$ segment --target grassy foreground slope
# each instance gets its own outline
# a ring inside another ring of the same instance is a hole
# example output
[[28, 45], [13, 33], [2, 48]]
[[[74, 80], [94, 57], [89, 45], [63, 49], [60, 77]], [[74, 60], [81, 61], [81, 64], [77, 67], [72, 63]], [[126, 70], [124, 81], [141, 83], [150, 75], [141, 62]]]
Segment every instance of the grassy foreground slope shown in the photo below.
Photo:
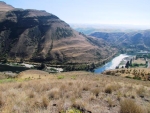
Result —
[[[40, 72], [38, 76], [38, 74], [34, 75], [30, 71], [30, 77], [28, 71], [20, 74], [14, 81], [10, 82], [4, 82], [0, 83], [0, 112], [3, 113], [150, 113], [150, 81], [142, 81], [125, 78], [117, 76], [99, 75], [87, 72], [67, 72], [55, 74], [48, 74]], [[35, 74], [35, 69], [34, 72]]]

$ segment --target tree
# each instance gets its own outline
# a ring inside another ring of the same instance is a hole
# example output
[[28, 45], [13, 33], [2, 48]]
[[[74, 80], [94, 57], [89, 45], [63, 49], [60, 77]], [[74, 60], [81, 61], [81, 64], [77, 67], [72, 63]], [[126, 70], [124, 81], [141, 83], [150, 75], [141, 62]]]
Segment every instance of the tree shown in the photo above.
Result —
[[23, 63], [24, 61], [22, 57], [20, 60], [20, 63]]
[[39, 68], [41, 70], [45, 69], [46, 67], [47, 66], [43, 63], [42, 62]]
[[4, 63], [4, 64], [8, 62], [7, 58], [5, 58], [2, 63]]
[[90, 69], [92, 72], [96, 67], [94, 63], [93, 64], [92, 62]]
[[125, 66], [127, 68], [129, 68], [130, 64], [128, 60]]
[[138, 58], [138, 56], [136, 54], [135, 60], [139, 59]]
[[87, 64], [86, 70], [89, 71], [90, 70], [90, 66], [88, 65]]
[[132, 58], [130, 61], [130, 66], [132, 66]]
[[116, 66], [116, 69], [119, 69], [119, 66]]

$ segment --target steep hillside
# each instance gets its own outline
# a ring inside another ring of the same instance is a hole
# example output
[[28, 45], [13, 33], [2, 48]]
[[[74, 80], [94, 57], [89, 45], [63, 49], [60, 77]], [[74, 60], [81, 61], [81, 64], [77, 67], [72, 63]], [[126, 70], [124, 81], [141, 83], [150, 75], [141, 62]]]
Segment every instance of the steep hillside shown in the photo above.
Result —
[[117, 32], [113, 33], [103, 32], [97, 32], [93, 33], [90, 35], [98, 38], [101, 38], [112, 44], [114, 44], [114, 45], [118, 43], [118, 39], [126, 33], [122, 32]]
[[111, 48], [104, 40], [95, 38], [93, 37], [88, 37], [73, 30], [68, 24], [61, 20], [56, 16], [45, 11], [39, 10], [28, 10], [18, 9], [14, 9], [9, 11], [1, 13], [0, 22], [0, 41], [1, 39], [0, 46], [0, 58], [6, 58], [16, 60], [20, 60], [20, 59], [36, 61], [40, 62], [45, 61], [53, 63], [89, 63], [103, 60], [112, 55], [116, 52], [116, 48]]
[[146, 31], [141, 31], [126, 33], [121, 32], [117, 33], [110, 33], [100, 32], [96, 32], [90, 35], [98, 38], [101, 38], [105, 40], [110, 43], [119, 47], [125, 48], [129, 48], [135, 50], [150, 50], [150, 30], [144, 30]]
[[0, 1], [0, 12], [4, 11], [8, 11], [14, 9], [14, 7], [13, 7], [10, 5], [9, 5], [4, 2]]

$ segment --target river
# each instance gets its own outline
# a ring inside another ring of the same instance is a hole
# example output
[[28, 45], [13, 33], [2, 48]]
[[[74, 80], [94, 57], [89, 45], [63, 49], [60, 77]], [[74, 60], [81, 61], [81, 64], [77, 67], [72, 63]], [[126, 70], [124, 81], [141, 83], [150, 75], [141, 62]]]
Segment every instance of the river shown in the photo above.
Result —
[[6, 71], [17, 72], [22, 72], [20, 71], [28, 70], [30, 68], [18, 66], [13, 66], [2, 64], [0, 64], [0, 72]]
[[[124, 58], [130, 56], [125, 54], [120, 54], [120, 55], [116, 57], [109, 62], [102, 66], [94, 70], [94, 73], [101, 73], [105, 71], [106, 70], [113, 69], [117, 68], [115, 67], [118, 66], [122, 60]], [[23, 71], [28, 69], [30, 68], [25, 67], [13, 66], [0, 64], [0, 71], [7, 71], [18, 72]]]
[[123, 58], [130, 56], [125, 54], [120, 54], [120, 55], [114, 58], [109, 62], [102, 66], [94, 70], [94, 73], [98, 73], [96, 74], [104, 72], [106, 70], [115, 69], [117, 65], [118, 66], [119, 65]]

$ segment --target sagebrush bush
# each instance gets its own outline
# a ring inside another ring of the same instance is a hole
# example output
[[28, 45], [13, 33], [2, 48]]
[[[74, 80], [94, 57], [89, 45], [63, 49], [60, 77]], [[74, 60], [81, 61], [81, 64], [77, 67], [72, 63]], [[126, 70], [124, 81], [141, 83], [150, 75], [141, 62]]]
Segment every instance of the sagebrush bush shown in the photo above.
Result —
[[29, 94], [29, 98], [34, 98], [35, 96], [34, 92], [32, 90]]
[[51, 100], [52, 99], [59, 99], [60, 97], [60, 93], [59, 89], [55, 88], [53, 88], [53, 90], [52, 88], [48, 94], [48, 98]]
[[4, 104], [4, 102], [2, 98], [2, 94], [0, 92], [0, 109]]
[[110, 94], [114, 91], [118, 90], [120, 87], [120, 85], [116, 84], [109, 84], [111, 85], [107, 85], [105, 88], [105, 93], [109, 93]]
[[97, 97], [99, 96], [99, 94], [100, 90], [97, 88], [95, 88], [90, 91]]
[[42, 100], [42, 106], [43, 108], [47, 108], [49, 104], [49, 102], [47, 98], [45, 97], [43, 97]]
[[83, 91], [88, 91], [90, 89], [88, 85], [84, 86], [83, 86], [82, 90], [83, 88]]
[[120, 104], [121, 108], [120, 109], [120, 113], [146, 113], [146, 111], [142, 108], [143, 107], [139, 105], [134, 102], [133, 100], [129, 99], [125, 99], [121, 101]]
[[112, 92], [112, 88], [110, 86], [105, 88], [105, 93], [107, 93], [111, 94]]
[[113, 107], [114, 104], [112, 99], [110, 98], [108, 98], [107, 101], [109, 107]]
[[136, 91], [137, 95], [141, 97], [144, 97], [145, 93], [145, 88], [143, 87], [139, 87]]

